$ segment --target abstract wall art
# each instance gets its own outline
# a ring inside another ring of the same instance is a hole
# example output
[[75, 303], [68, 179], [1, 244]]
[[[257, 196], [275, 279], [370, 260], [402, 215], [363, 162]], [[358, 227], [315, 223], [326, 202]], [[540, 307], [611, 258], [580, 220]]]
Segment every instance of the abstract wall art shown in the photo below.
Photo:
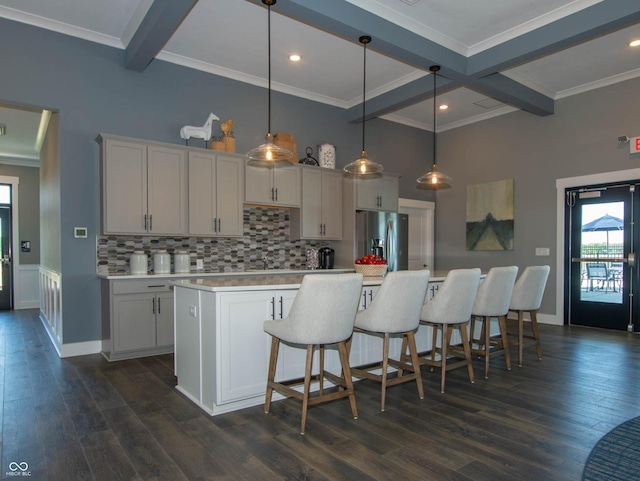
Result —
[[504, 180], [472, 185], [467, 186], [466, 217], [466, 249], [473, 251], [501, 251], [513, 250], [514, 226], [514, 183], [513, 179]]

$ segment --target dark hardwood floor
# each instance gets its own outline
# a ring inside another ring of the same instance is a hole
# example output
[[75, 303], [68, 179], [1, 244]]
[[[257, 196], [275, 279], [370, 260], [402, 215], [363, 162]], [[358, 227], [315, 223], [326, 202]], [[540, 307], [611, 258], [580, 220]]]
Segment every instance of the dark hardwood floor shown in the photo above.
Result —
[[502, 357], [491, 359], [490, 380], [482, 379], [482, 361], [476, 360], [476, 383], [470, 385], [464, 368], [447, 374], [447, 393], [439, 393], [439, 376], [423, 367], [425, 398], [419, 401], [414, 383], [388, 388], [386, 412], [379, 412], [379, 385], [367, 380], [355, 384], [360, 418], [352, 420], [347, 399], [310, 408], [305, 436], [299, 434], [300, 404], [292, 399], [274, 403], [270, 414], [263, 414], [261, 406], [214, 417], [207, 415], [174, 390], [172, 355], [108, 363], [100, 354], [59, 360], [34, 310], [0, 313], [0, 356], [2, 449], [2, 479], [16, 479], [16, 464], [27, 463], [31, 480], [268, 480], [277, 479], [310, 480], [513, 480], [550, 481], [579, 480], [589, 451], [602, 436], [617, 424], [640, 414], [640, 337], [632, 334], [577, 327], [542, 326], [543, 361], [536, 360], [535, 349], [525, 350], [524, 366], [507, 373]]

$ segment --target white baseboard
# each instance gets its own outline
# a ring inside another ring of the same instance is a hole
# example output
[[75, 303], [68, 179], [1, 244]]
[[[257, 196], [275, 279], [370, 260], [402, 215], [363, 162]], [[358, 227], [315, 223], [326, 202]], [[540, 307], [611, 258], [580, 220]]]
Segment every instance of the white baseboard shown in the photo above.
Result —
[[97, 354], [101, 352], [102, 343], [99, 339], [94, 341], [89, 341], [74, 343], [62, 344], [59, 354], [61, 358], [71, 357], [85, 355], [93, 354]]

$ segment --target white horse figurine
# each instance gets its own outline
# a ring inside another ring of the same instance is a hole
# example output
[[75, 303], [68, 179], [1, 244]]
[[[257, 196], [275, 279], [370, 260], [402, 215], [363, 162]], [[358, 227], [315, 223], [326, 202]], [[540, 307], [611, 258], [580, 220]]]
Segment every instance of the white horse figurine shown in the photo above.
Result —
[[210, 113], [205, 123], [202, 127], [199, 127], [187, 125], [183, 126], [180, 130], [180, 137], [187, 141], [191, 138], [199, 138], [205, 140], [206, 143], [210, 140], [212, 132], [212, 127], [213, 121], [217, 121], [221, 120], [214, 114]]

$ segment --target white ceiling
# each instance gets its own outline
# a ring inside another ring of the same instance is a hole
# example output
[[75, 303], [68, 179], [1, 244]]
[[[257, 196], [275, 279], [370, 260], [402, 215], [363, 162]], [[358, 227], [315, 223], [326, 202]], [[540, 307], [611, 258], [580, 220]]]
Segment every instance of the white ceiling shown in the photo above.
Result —
[[[569, 16], [579, 21], [581, 14], [599, 6], [629, 8], [628, 0], [322, 0], [324, 6], [336, 8], [335, 22], [349, 23], [355, 33], [350, 39], [340, 31], [335, 34], [310, 25], [314, 21], [305, 16], [304, 23], [293, 18], [299, 4], [310, 6], [319, 0], [280, 0], [272, 9], [272, 89], [358, 112], [362, 99], [362, 71], [363, 49], [357, 38], [362, 33], [374, 37], [367, 50], [366, 99], [382, 98], [420, 78], [428, 91], [433, 86], [427, 67], [419, 68], [376, 51], [376, 31], [363, 31], [358, 18], [347, 20], [347, 13], [353, 10], [376, 15], [367, 19], [367, 26], [392, 24], [446, 48], [442, 63], [445, 74], [445, 60], [459, 55], [465, 59], [510, 45], [524, 34], [533, 33]], [[257, 0], [199, 0], [155, 58], [261, 86], [267, 85], [267, 9]], [[628, 41], [640, 38], [640, 24], [636, 15], [635, 20], [623, 27], [572, 45], [551, 46], [544, 52], [506, 63], [499, 73], [553, 100], [640, 76], [640, 48], [629, 48]], [[0, 16], [119, 48], [125, 50], [154, 0], [0, 0]], [[449, 104], [449, 110], [438, 112], [437, 131], [445, 130], [517, 110], [518, 106], [501, 102], [462, 81], [450, 89], [438, 87], [437, 102]], [[41, 117], [36, 113], [0, 107], [0, 123], [7, 124], [7, 135], [0, 138], [0, 155], [37, 158], [34, 144]], [[433, 99], [430, 95], [414, 104], [383, 113], [382, 118], [428, 130], [432, 129]], [[293, 65], [287, 55], [295, 52], [302, 55], [302, 61]], [[634, 0], [635, 13], [640, 12], [640, 1]]]

